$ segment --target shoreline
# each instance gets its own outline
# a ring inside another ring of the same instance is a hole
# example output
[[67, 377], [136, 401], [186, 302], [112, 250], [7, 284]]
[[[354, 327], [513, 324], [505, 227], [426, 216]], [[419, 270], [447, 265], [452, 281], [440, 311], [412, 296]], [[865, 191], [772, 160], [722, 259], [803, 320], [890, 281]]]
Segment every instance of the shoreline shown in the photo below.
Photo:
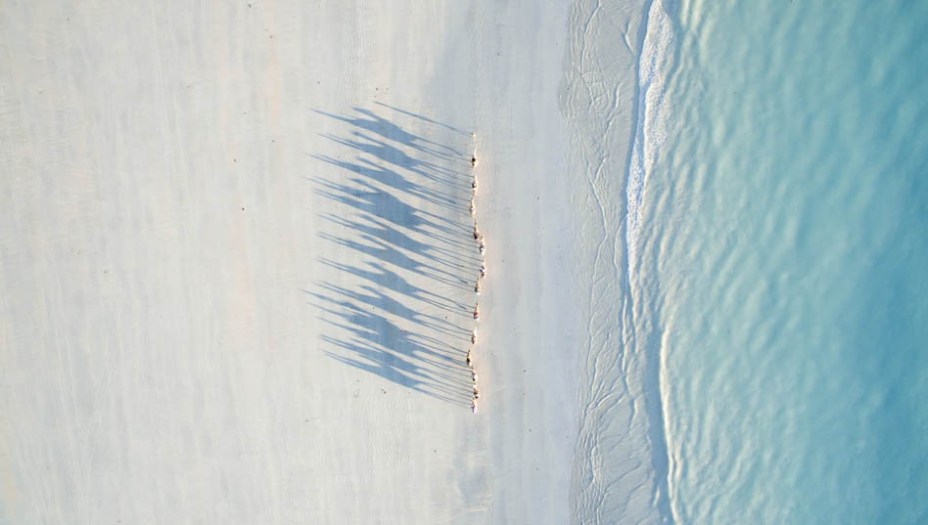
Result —
[[580, 392], [579, 433], [571, 482], [571, 514], [578, 522], [596, 522], [606, 516], [624, 516], [634, 522], [665, 523], [670, 513], [656, 502], [666, 501], [666, 474], [657, 458], [664, 443], [655, 441], [654, 398], [661, 399], [650, 378], [654, 370], [654, 349], [639, 346], [635, 335], [637, 311], [629, 259], [634, 253], [634, 223], [632, 166], [640, 108], [639, 64], [647, 32], [647, 11], [657, 4], [643, 0], [604, 12], [592, 3], [578, 2], [571, 16], [571, 44], [560, 105], [571, 128], [571, 166], [578, 179], [575, 201], [582, 204], [585, 238], [578, 248], [577, 263], [587, 267], [582, 288], [589, 291], [588, 300], [584, 387]]

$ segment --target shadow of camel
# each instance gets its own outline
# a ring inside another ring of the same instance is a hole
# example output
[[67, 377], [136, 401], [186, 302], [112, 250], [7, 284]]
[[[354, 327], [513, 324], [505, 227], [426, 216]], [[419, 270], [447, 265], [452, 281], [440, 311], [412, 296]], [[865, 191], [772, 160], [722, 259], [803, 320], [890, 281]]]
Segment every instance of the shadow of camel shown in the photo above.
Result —
[[[426, 395], [463, 407], [470, 407], [473, 388], [466, 355], [473, 328], [474, 285], [480, 262], [475, 245], [469, 207], [471, 197], [470, 134], [415, 113], [380, 104], [380, 112], [356, 107], [351, 114], [316, 113], [344, 130], [338, 134], [324, 134], [336, 152], [331, 155], [315, 154], [311, 156], [329, 167], [311, 179], [318, 195], [333, 202], [340, 213], [320, 213], [323, 227], [319, 237], [333, 247], [319, 262], [335, 272], [336, 278], [319, 284], [306, 293], [327, 327], [321, 338], [326, 356]], [[453, 145], [422, 136], [432, 130], [434, 137], [446, 137]], [[386, 119], [384, 112], [393, 114], [394, 120]]]

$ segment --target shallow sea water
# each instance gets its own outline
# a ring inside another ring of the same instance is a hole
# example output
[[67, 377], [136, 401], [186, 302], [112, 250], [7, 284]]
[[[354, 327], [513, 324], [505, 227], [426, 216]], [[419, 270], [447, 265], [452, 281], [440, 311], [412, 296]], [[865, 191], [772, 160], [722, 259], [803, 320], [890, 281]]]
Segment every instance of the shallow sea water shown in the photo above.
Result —
[[699, 1], [655, 2], [645, 38], [640, 88], [650, 92], [640, 102], [628, 191], [629, 292], [633, 298], [637, 350], [659, 354], [661, 406], [666, 444], [670, 520], [679, 523], [919, 523], [928, 520], [928, 128], [928, 2]]

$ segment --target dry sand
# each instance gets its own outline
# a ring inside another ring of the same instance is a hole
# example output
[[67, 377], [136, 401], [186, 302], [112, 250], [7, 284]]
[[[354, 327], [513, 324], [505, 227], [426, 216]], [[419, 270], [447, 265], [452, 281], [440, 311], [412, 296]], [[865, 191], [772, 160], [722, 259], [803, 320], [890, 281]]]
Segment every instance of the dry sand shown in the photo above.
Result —
[[[570, 5], [565, 2], [314, 2], [247, 0], [240, 2], [23, 2], [0, 9], [0, 210], [0, 523], [173, 524], [308, 524], [569, 523], [582, 403], [583, 361], [592, 332], [589, 316], [592, 271], [576, 262], [591, 255], [583, 217], [572, 212], [591, 192], [582, 174], [572, 175], [562, 97]], [[486, 245], [479, 322], [472, 316], [481, 261], [469, 208], [473, 175], [480, 181], [474, 209]], [[480, 384], [479, 411], [472, 413], [473, 375], [466, 358], [475, 325], [480, 331], [472, 356]], [[473, 133], [478, 133], [480, 161], [472, 165]]]

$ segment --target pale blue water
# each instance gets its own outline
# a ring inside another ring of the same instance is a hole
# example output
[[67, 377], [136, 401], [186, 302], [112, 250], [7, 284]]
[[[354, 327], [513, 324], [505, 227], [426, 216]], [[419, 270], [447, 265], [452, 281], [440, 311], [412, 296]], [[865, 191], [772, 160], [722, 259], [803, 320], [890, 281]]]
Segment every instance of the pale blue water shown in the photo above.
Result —
[[790, 0], [655, 2], [641, 71], [646, 92], [630, 172], [628, 233], [631, 293], [647, 304], [634, 322], [659, 342], [661, 400], [669, 469], [667, 482], [672, 518], [676, 523], [928, 523], [928, 30], [928, 2], [850, 0], [842, 2]]

